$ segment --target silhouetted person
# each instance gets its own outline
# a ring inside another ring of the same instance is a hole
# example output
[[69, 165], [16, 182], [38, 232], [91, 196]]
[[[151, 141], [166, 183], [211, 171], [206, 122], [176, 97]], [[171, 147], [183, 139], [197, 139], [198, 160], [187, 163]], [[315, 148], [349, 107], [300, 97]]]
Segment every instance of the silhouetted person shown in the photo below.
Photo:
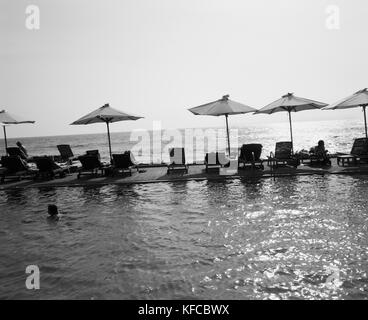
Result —
[[319, 139], [318, 144], [314, 149], [314, 153], [319, 157], [323, 158], [327, 158], [327, 152], [328, 152], [325, 148], [324, 141]]
[[331, 165], [331, 162], [328, 155], [328, 150], [325, 149], [325, 145], [323, 140], [319, 140], [318, 143], [318, 145], [311, 149], [310, 153], [314, 155], [319, 159], [320, 159], [322, 164], [327, 165]]
[[50, 220], [54, 221], [58, 221], [59, 219], [58, 213], [59, 214], [57, 206], [53, 204], [49, 204], [51, 205], [48, 205], [48, 213], [49, 215], [47, 219]]
[[29, 158], [28, 157], [28, 153], [26, 149], [19, 140], [18, 142], [17, 140], [16, 144], [21, 151], [24, 155], [25, 159]]

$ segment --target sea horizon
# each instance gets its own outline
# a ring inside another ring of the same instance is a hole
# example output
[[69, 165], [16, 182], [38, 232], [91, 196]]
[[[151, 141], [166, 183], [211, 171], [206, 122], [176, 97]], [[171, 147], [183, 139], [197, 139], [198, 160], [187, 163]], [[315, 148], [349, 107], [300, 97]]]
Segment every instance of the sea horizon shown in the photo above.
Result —
[[[224, 127], [215, 127], [172, 129], [162, 129], [160, 135], [162, 139], [159, 145], [153, 146], [153, 138], [155, 130], [139, 130], [116, 132], [111, 132], [112, 153], [120, 153], [124, 151], [131, 150], [140, 163], [160, 163], [169, 161], [168, 147], [185, 147], [188, 162], [203, 161], [205, 152], [226, 151], [226, 131]], [[325, 140], [326, 148], [332, 153], [350, 151], [354, 138], [363, 137], [364, 131], [360, 120], [355, 119], [343, 120], [333, 120], [301, 121], [293, 123], [294, 145], [294, 151], [307, 150], [316, 145], [319, 140]], [[88, 150], [98, 149], [102, 158], [107, 162], [109, 158], [107, 137], [106, 133], [93, 133], [85, 134], [14, 138], [8, 138], [8, 146], [14, 146], [16, 141], [21, 141], [32, 156], [45, 155], [59, 155], [56, 145], [61, 144], [69, 144], [76, 155], [84, 154]], [[274, 151], [275, 143], [279, 141], [289, 141], [290, 136], [288, 123], [276, 122], [265, 125], [258, 123], [249, 126], [239, 127], [235, 125], [230, 128], [231, 144], [234, 148], [238, 148], [245, 143], [260, 143], [264, 146], [262, 154], [264, 158]], [[197, 137], [192, 137], [193, 141], [186, 141], [186, 132], [210, 134], [203, 143], [197, 146]], [[4, 141], [0, 141], [0, 154], [5, 154]], [[177, 136], [175, 141], [180, 140], [177, 144], [170, 140], [170, 135]], [[149, 137], [149, 141], [140, 140], [140, 135]], [[157, 157], [157, 148], [162, 150]], [[140, 156], [142, 152], [146, 154]]]
[[[97, 132], [81, 133], [59, 134], [52, 135], [46, 134], [47, 135], [17, 136], [10, 136], [7, 132], [7, 140], [13, 140], [27, 138], [36, 138], [59, 137], [66, 137], [70, 136], [81, 135], [106, 134], [106, 127]], [[239, 125], [239, 120], [234, 123], [230, 125], [230, 129], [238, 128], [257, 127], [262, 126], [273, 125], [279, 125], [277, 124], [288, 126], [288, 122], [284, 120], [268, 121], [264, 123], [256, 122], [248, 123], [243, 125]], [[304, 119], [306, 120], [297, 119], [293, 120], [293, 123], [314, 122], [344, 122], [349, 121], [362, 123], [362, 119], [358, 117], [352, 117], [354, 118], [340, 119], [335, 118], [331, 119]], [[174, 130], [197, 129], [224, 129], [224, 125], [205, 125], [207, 126], [185, 127], [165, 127], [158, 130]], [[133, 131], [158, 131], [152, 129], [142, 128], [138, 128], [127, 130], [114, 131], [113, 124], [110, 127], [110, 133], [129, 133]], [[4, 141], [4, 137], [0, 135], [0, 144]], [[5, 127], [13, 126], [14, 131], [16, 131], [16, 125], [8, 125]], [[101, 128], [105, 125], [100, 124]], [[90, 129], [92, 130], [93, 124]], [[37, 125], [37, 121], [36, 123], [33, 125]], [[229, 120], [232, 121], [232, 119]]]

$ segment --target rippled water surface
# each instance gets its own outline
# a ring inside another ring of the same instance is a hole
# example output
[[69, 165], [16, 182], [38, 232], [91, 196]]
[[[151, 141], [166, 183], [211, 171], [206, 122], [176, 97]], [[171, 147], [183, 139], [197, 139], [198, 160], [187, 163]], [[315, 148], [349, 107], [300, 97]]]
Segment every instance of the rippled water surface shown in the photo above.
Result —
[[[368, 176], [313, 176], [245, 181], [161, 183], [144, 185], [15, 190], [0, 191], [0, 298], [4, 298], [141, 299], [303, 299], [366, 299], [368, 295], [368, 253], [367, 249], [368, 205]], [[28, 292], [25, 287], [25, 267], [31, 264], [38, 265], [41, 272], [41, 290]], [[56, 203], [63, 213], [58, 223], [46, 220], [46, 208], [49, 203]]]

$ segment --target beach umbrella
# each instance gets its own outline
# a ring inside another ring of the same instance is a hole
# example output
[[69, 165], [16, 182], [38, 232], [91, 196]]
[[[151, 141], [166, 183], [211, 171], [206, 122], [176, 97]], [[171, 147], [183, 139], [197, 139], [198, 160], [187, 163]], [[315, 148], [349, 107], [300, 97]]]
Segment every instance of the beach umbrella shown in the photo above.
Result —
[[86, 125], [96, 123], [106, 123], [107, 129], [109, 148], [110, 162], [112, 159], [111, 145], [110, 130], [109, 125], [114, 122], [130, 120], [137, 120], [144, 117], [142, 117], [126, 113], [115, 109], [109, 106], [109, 104], [105, 104], [105, 105], [92, 112], [73, 122], [71, 125]]
[[368, 105], [368, 89], [366, 88], [364, 89], [359, 91], [350, 96], [339, 101], [335, 103], [323, 108], [323, 110], [328, 110], [345, 109], [358, 107], [362, 107], [364, 115], [365, 128], [365, 132], [366, 138], [368, 138], [367, 129], [366, 108]]
[[5, 150], [6, 150], [8, 145], [7, 144], [6, 127], [7, 125], [20, 124], [28, 123], [32, 123], [36, 122], [34, 121], [25, 120], [18, 116], [13, 115], [4, 110], [1, 110], [0, 113], [0, 123], [3, 127], [4, 137], [5, 146]]
[[257, 111], [257, 109], [251, 107], [231, 100], [229, 99], [229, 95], [224, 95], [221, 99], [202, 105], [188, 109], [191, 112], [196, 115], [222, 116], [225, 116], [226, 122], [227, 137], [228, 147], [228, 152], [230, 156], [230, 143], [228, 121], [228, 116], [230, 115], [243, 114]]
[[320, 102], [308, 99], [297, 97], [292, 93], [288, 93], [279, 99], [264, 107], [255, 112], [255, 114], [260, 114], [262, 113], [267, 114], [271, 114], [284, 111], [288, 112], [289, 118], [290, 133], [292, 146], [292, 153], [293, 151], [293, 138], [292, 127], [291, 112], [297, 112], [307, 110], [316, 109], [320, 109], [328, 105], [327, 104]]

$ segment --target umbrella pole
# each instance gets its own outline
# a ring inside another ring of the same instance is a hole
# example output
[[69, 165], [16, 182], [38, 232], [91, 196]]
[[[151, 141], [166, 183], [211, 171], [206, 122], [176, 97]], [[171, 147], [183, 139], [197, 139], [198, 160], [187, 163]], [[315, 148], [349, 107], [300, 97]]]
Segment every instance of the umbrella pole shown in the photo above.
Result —
[[8, 148], [7, 142], [6, 129], [4, 124], [3, 128], [4, 136], [5, 148], [6, 154], [8, 154], [7, 151], [7, 146]]
[[110, 163], [112, 163], [112, 159], [111, 144], [110, 131], [109, 127], [109, 123], [110, 122], [106, 121], [107, 127], [108, 139], [109, 147]]
[[288, 111], [289, 117], [290, 132], [292, 147], [292, 154], [294, 154], [293, 143], [293, 139], [292, 128], [291, 115], [291, 111]]
[[363, 106], [364, 117], [365, 125], [365, 132], [366, 138], [368, 138], [367, 127], [366, 111], [366, 106]]
[[228, 116], [229, 115], [225, 114], [226, 122], [227, 136], [228, 148], [228, 152], [230, 158], [230, 140], [229, 133], [228, 120]]

